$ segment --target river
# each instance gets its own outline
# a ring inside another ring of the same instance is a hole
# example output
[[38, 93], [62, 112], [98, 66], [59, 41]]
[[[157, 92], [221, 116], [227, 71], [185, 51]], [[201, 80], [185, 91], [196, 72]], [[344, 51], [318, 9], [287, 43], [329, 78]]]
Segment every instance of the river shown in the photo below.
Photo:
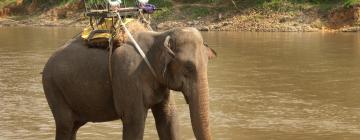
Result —
[[[218, 53], [218, 57], [210, 61], [209, 68], [210, 104], [210, 115], [212, 135], [215, 140], [272, 140], [336, 140], [340, 139], [349, 140], [356, 140], [360, 138], [360, 33], [276, 33], [226, 32], [203, 32], [204, 40]], [[43, 93], [40, 73], [49, 56], [61, 45], [81, 30], [77, 28], [18, 27], [0, 28], [0, 140], [21, 140], [54, 139], [55, 129], [54, 121]], [[122, 139], [122, 125], [120, 121], [102, 123], [88, 123], [78, 131], [78, 140], [117, 139]], [[194, 139], [191, 127], [188, 108], [181, 93], [175, 93], [178, 110], [182, 140]], [[158, 139], [153, 117], [149, 114], [146, 124], [144, 139]]]

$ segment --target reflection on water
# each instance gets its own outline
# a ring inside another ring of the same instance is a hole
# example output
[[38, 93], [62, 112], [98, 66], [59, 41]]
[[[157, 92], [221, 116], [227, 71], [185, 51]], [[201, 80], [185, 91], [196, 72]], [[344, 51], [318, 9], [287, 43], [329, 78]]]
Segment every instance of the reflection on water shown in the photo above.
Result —
[[[346, 139], [355, 140], [360, 137], [360, 34], [352, 33], [252, 33], [211, 32], [203, 34], [208, 44], [218, 52], [219, 56], [210, 63], [209, 68], [210, 99], [212, 134], [215, 139], [238, 139], [253, 140], [274, 139], [279, 140], [298, 139], [313, 140]], [[53, 139], [55, 127], [53, 119], [42, 90], [40, 73], [45, 62], [54, 50], [67, 40], [76, 34], [81, 29], [67, 28], [0, 28], [0, 139]], [[78, 139], [82, 140], [101, 139], [121, 139], [122, 125], [120, 121], [103, 123], [89, 123], [79, 130]], [[175, 93], [177, 100], [179, 116], [181, 123], [181, 134], [183, 139], [194, 139], [191, 128], [189, 117], [189, 112], [181, 94]], [[152, 116], [149, 113], [144, 139], [158, 139]]]

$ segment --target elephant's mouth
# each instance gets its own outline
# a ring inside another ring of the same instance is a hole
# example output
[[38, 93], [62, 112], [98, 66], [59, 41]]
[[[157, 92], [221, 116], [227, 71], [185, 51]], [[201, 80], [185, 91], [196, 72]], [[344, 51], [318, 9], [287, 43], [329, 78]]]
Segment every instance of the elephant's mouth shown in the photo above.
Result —
[[186, 103], [189, 104], [190, 99], [189, 98], [190, 94], [189, 96], [190, 92], [189, 90], [192, 90], [190, 89], [189, 88], [185, 86], [184, 82], [182, 82], [181, 85], [181, 90], [182, 88], [181, 92], [183, 93]]

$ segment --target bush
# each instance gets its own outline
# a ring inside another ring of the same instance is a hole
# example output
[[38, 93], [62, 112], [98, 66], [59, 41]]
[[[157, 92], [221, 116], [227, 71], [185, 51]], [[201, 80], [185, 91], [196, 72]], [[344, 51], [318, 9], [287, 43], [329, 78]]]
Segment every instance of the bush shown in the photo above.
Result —
[[342, 4], [346, 7], [349, 7], [356, 4], [359, 4], [360, 0], [344, 0], [344, 4]]

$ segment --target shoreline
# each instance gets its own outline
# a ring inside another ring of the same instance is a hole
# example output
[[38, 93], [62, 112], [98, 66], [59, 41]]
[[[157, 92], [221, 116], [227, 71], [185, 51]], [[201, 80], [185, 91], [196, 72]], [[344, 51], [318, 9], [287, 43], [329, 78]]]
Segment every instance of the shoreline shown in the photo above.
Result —
[[[253, 32], [360, 32], [360, 4], [349, 7], [338, 7], [326, 10], [313, 6], [309, 8], [293, 8], [300, 5], [291, 5], [284, 10], [278, 10], [263, 8], [234, 9], [228, 5], [222, 6], [218, 6], [216, 11], [210, 9], [215, 5], [199, 4], [188, 4], [174, 3], [171, 9], [162, 10], [152, 15], [151, 26], [156, 30], [161, 31], [177, 27], [194, 27], [201, 31], [214, 31]], [[0, 27], [22, 26], [69, 27], [85, 27], [89, 22], [83, 14], [83, 11], [77, 3], [36, 12], [31, 14], [15, 14], [15, 16], [6, 16], [0, 17]], [[191, 10], [202, 9], [199, 11], [194, 11], [190, 12], [183, 9]]]
[[[348, 26], [341, 28], [337, 29], [319, 28], [314, 28], [307, 24], [299, 25], [280, 24], [272, 25], [268, 26], [264, 28], [259, 28], [255, 26], [249, 27], [250, 26], [244, 27], [239, 27], [235, 25], [232, 21], [227, 21], [207, 23], [203, 21], [194, 20], [190, 21], [184, 21], [168, 20], [170, 21], [160, 22], [156, 21], [152, 23], [152, 27], [156, 30], [161, 31], [170, 29], [174, 27], [192, 27], [196, 28], [201, 31], [220, 31], [243, 32], [360, 32], [360, 26]], [[64, 19], [55, 21], [41, 20], [28, 19], [24, 20], [14, 20], [10, 18], [0, 18], [0, 28], [11, 27], [22, 27], [26, 26], [39, 27], [84, 27], [88, 25], [88, 20], [81, 19], [81, 20], [68, 19]], [[261, 25], [261, 22], [256, 24]]]

